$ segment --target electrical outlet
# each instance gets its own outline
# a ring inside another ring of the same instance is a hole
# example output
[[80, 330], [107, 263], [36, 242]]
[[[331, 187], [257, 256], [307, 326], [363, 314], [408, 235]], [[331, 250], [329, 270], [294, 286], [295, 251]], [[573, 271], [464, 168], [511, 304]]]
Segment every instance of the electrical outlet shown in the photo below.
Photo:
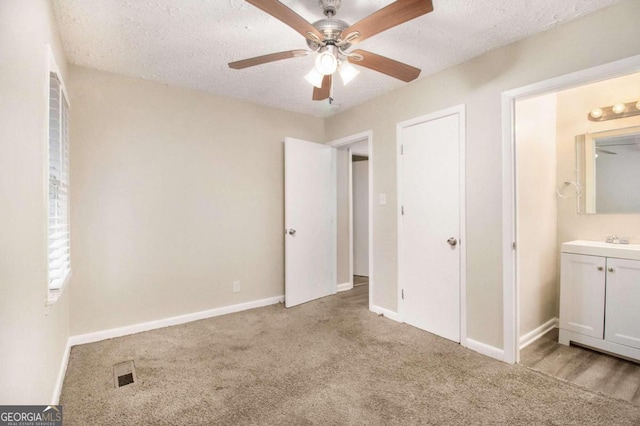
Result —
[[233, 292], [236, 293], [240, 292], [241, 287], [240, 285], [240, 281], [234, 281], [233, 284]]

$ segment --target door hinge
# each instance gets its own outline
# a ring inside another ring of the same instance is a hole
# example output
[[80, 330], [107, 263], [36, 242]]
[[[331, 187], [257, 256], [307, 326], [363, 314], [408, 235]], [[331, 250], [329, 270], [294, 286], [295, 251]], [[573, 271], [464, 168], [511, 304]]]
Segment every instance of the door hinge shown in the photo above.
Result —
[[402, 144], [401, 146], [401, 155], [403, 155], [403, 154], [404, 148], [403, 150], [404, 146]]
[[401, 215], [402, 215], [406, 214], [404, 212], [404, 206], [401, 206]]
[[513, 250], [516, 250], [517, 246], [516, 242], [513, 242], [512, 245]]
[[404, 289], [402, 289], [401, 292], [401, 297], [403, 301], [404, 299]]

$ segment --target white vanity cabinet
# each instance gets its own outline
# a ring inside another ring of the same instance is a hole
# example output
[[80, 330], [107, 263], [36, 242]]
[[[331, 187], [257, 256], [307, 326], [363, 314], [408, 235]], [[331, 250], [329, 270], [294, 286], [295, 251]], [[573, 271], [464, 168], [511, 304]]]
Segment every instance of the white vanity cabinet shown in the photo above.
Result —
[[605, 315], [605, 274], [606, 258], [594, 256], [566, 253], [562, 253], [561, 260], [560, 328], [596, 338], [602, 339], [604, 335]]
[[561, 266], [560, 317], [560, 343], [568, 345], [571, 341], [597, 349], [635, 359], [640, 361], [640, 245], [615, 245], [604, 243], [585, 241], [573, 241], [562, 245]]
[[606, 299], [606, 305], [605, 309], [606, 315], [604, 340], [640, 349], [640, 261], [623, 259], [607, 258]]

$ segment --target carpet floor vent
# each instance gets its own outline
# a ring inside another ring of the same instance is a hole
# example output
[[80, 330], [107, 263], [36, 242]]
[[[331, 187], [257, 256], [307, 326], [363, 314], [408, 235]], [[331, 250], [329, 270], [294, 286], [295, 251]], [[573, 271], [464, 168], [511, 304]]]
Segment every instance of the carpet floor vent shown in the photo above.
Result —
[[135, 383], [137, 380], [135, 369], [134, 361], [127, 361], [113, 365], [114, 381], [115, 387], [117, 388]]

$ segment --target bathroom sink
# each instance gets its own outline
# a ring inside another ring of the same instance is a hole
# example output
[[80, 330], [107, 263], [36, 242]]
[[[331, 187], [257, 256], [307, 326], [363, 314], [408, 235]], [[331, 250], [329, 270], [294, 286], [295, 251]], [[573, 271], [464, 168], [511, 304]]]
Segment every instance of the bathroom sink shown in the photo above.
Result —
[[615, 244], [596, 241], [578, 240], [562, 243], [561, 251], [565, 253], [569, 253], [617, 258], [635, 260], [640, 260], [640, 244]]

